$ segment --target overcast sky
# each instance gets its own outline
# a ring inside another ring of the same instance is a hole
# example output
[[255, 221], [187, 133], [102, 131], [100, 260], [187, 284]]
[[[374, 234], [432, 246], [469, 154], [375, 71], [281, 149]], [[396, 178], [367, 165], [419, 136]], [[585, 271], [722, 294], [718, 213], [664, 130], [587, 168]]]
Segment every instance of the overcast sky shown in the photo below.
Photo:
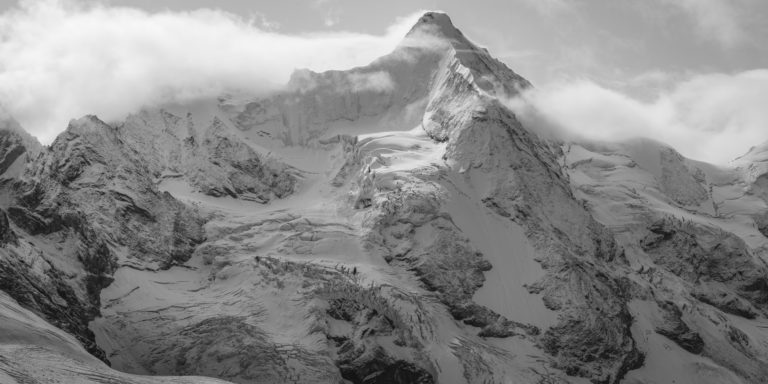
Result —
[[235, 86], [266, 92], [285, 81], [295, 66], [320, 70], [361, 65], [393, 48], [416, 15], [425, 10], [444, 10], [467, 36], [535, 84], [537, 91], [527, 97], [551, 121], [591, 137], [610, 140], [642, 135], [668, 142], [690, 157], [723, 163], [768, 138], [768, 68], [768, 1], [760, 0], [401, 0], [377, 1], [355, 0], [208, 0], [11, 1], [0, 0], [0, 102], [29, 130], [47, 143], [66, 126], [67, 119], [91, 112], [114, 119], [152, 103], [211, 95]]

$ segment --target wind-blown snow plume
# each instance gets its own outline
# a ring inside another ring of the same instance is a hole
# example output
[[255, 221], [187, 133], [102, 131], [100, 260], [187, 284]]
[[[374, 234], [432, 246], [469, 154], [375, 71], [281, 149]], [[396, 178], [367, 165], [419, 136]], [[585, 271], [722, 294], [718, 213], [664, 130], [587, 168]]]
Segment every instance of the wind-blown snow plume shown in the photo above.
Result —
[[255, 20], [248, 20], [223, 11], [204, 9], [188, 12], [170, 12], [150, 13], [136, 9], [73, 1], [22, 1], [19, 6], [0, 15], [0, 103], [33, 134], [46, 143], [65, 127], [69, 119], [95, 113], [107, 120], [118, 119], [143, 107], [169, 102], [181, 102], [202, 97], [214, 97], [228, 91], [268, 92], [283, 86], [295, 68], [308, 68], [313, 70], [342, 69], [366, 64], [393, 49], [422, 12], [398, 20], [381, 35], [342, 32], [289, 35], [272, 31]]
[[768, 70], [761, 69], [731, 75], [723, 74], [698, 75], [676, 84], [666, 91], [661, 91], [653, 101], [643, 101], [620, 92], [606, 88], [586, 80], [556, 83], [528, 91], [523, 98], [527, 102], [511, 101], [512, 108], [533, 126], [558, 130], [567, 134], [592, 139], [613, 141], [645, 136], [671, 145], [690, 158], [723, 164], [744, 153], [752, 146], [768, 140], [768, 111], [765, 107], [765, 102], [768, 98]]

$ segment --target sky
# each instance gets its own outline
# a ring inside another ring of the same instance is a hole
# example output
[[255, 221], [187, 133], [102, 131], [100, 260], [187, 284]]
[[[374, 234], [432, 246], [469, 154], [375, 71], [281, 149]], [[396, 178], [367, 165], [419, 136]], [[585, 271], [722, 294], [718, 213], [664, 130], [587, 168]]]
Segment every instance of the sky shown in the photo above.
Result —
[[617, 140], [644, 135], [670, 144], [688, 157], [723, 164], [768, 138], [768, 71], [768, 1], [760, 0], [393, 0], [386, 1], [352, 0], [103, 0], [46, 0], [28, 1], [0, 0], [0, 105], [46, 144], [65, 128], [69, 119], [92, 113], [111, 120], [155, 104], [215, 96], [233, 88], [266, 93], [283, 85], [294, 68], [342, 69], [364, 64], [390, 51], [424, 10], [445, 11], [465, 35], [533, 83], [536, 89], [523, 96], [538, 117], [572, 132], [592, 139]]

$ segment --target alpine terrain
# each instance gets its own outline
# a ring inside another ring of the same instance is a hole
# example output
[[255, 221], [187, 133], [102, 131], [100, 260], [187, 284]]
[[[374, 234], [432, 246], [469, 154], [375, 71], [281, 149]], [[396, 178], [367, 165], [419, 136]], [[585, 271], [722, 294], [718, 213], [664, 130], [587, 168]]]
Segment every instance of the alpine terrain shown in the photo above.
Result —
[[0, 135], [0, 383], [379, 383], [765, 383], [768, 371], [768, 144], [756, 147], [726, 168], [686, 159], [671, 147], [647, 139], [608, 143], [560, 139], [518, 119], [505, 103], [533, 85], [466, 38], [445, 14], [429, 12], [422, 17], [394, 51], [368, 65], [344, 71], [296, 71], [283, 91], [263, 97], [241, 94], [145, 109], [119, 122], [106, 122], [93, 115], [75, 119], [50, 146], [41, 146], [10, 117], [3, 118]]

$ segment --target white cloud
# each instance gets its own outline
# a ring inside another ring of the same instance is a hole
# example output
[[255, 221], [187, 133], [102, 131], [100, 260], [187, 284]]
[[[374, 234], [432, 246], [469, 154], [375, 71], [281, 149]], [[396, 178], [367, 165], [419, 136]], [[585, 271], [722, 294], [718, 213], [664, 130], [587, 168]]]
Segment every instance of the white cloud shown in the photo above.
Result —
[[530, 91], [524, 95], [525, 102], [513, 101], [512, 107], [525, 122], [540, 129], [555, 129], [570, 135], [589, 139], [615, 141], [638, 137], [647, 137], [669, 144], [688, 157], [720, 164], [724, 164], [747, 151], [750, 147], [768, 140], [768, 109], [764, 106], [768, 97], [768, 68], [730, 75], [726, 74], [698, 75], [677, 84], [659, 94], [653, 101], [643, 101], [585, 80], [554, 84]]
[[[334, 90], [340, 92], [384, 92], [393, 90], [395, 86], [394, 82], [389, 73], [384, 71], [364, 72], [360, 71], [356, 71], [348, 74], [344, 73], [344, 77], [339, 77], [337, 72], [333, 78], [335, 83], [329, 83], [334, 86]], [[313, 75], [309, 70], [302, 69], [293, 73], [288, 86], [292, 91], [308, 92], [320, 86], [330, 84], [321, 80], [318, 83], [318, 78]], [[403, 60], [409, 60], [411, 57], [402, 57]]]
[[743, 4], [745, 0], [660, 0], [670, 5], [674, 6], [685, 12], [694, 20], [698, 32], [705, 38], [710, 39], [714, 39], [722, 45], [728, 47], [740, 44], [745, 40], [746, 33], [743, 27], [744, 23], [738, 8], [739, 4]]
[[394, 88], [394, 83], [388, 72], [381, 71], [370, 73], [351, 73], [348, 77], [352, 90], [356, 92], [367, 91], [374, 91], [381, 92], [391, 90]]
[[214, 10], [149, 13], [136, 9], [70, 1], [23, 1], [20, 6], [0, 14], [0, 102], [32, 133], [47, 142], [65, 127], [69, 119], [95, 113], [107, 120], [118, 119], [143, 107], [166, 102], [181, 102], [200, 97], [214, 97], [230, 90], [243, 90], [251, 92], [269, 92], [284, 85], [294, 68], [309, 68], [313, 70], [342, 69], [366, 64], [391, 50], [397, 45], [420, 14], [400, 19], [382, 35], [343, 32], [288, 35], [265, 29], [263, 20], [246, 20], [226, 12]]

